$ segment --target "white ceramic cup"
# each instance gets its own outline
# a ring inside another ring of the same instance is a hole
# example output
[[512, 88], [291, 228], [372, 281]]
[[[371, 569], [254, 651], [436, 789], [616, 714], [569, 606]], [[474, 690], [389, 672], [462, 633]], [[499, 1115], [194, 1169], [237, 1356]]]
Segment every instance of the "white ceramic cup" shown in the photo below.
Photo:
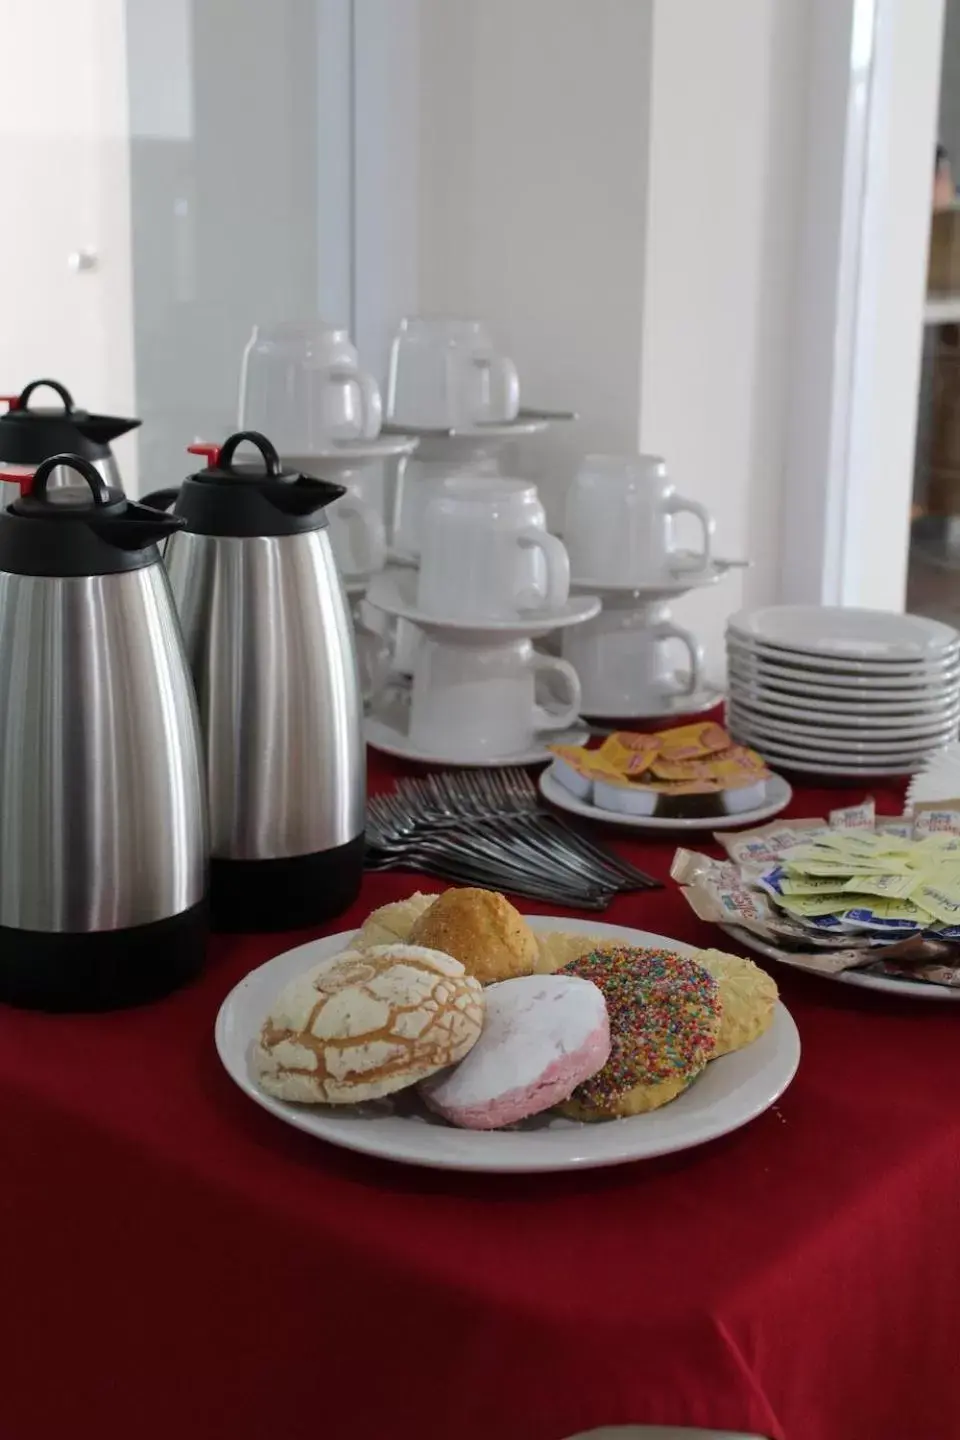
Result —
[[[703, 570], [710, 565], [714, 522], [706, 507], [677, 495], [669, 479], [664, 460], [653, 456], [590, 455], [585, 458], [567, 494], [563, 534], [570, 556], [572, 572], [577, 581], [620, 586], [640, 585]], [[700, 552], [678, 555], [674, 548], [673, 516], [685, 512], [695, 516], [703, 535]]]
[[376, 438], [382, 424], [382, 407], [379, 389], [372, 375], [360, 368], [358, 355], [346, 332], [319, 321], [256, 325], [242, 356], [239, 414], [240, 429], [255, 429], [270, 435], [281, 454], [311, 455], [341, 441]]
[[546, 531], [545, 515], [534, 485], [517, 479], [468, 477], [451, 478], [424, 509], [417, 605], [423, 613], [441, 618], [474, 621], [519, 619], [536, 611], [562, 608], [569, 596], [570, 563], [563, 542]]
[[[626, 718], [632, 715], [657, 714], [674, 698], [693, 694], [702, 686], [704, 655], [693, 634], [669, 620], [665, 606], [613, 607], [606, 604], [600, 614], [592, 620], [563, 632], [562, 656], [575, 667], [581, 681], [583, 714]], [[677, 683], [669, 644], [672, 640], [681, 643], [689, 657], [689, 677], [686, 685]]]
[[511, 360], [498, 354], [485, 327], [478, 321], [449, 318], [405, 317], [391, 346], [387, 408], [390, 421], [415, 428], [447, 429], [514, 420], [519, 412], [519, 382], [516, 368]]
[[[465, 760], [521, 754], [532, 747], [539, 732], [563, 730], [576, 722], [580, 707], [580, 685], [574, 668], [564, 661], [537, 653], [528, 639], [488, 647], [450, 643], [425, 636], [415, 659], [409, 735], [415, 749], [440, 759]], [[550, 675], [550, 689], [565, 697], [555, 710], [535, 704], [536, 676]]]
[[447, 480], [481, 476], [487, 478], [500, 475], [497, 460], [487, 456], [472, 459], [462, 466], [453, 466], [448, 462], [416, 458], [409, 460], [399, 476], [395, 500], [394, 547], [399, 551], [412, 557], [420, 556], [423, 517], [429, 503], [442, 493]]

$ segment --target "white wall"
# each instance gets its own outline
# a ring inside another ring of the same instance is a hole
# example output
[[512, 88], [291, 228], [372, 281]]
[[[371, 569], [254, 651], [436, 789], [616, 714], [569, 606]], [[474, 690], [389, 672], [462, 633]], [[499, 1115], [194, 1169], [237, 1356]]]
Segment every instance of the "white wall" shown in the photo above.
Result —
[[652, 0], [421, 0], [420, 305], [427, 310], [477, 314], [487, 320], [496, 340], [518, 361], [526, 403], [581, 410], [581, 424], [520, 450], [524, 472], [537, 477], [553, 519], [578, 455], [587, 450], [636, 448], [639, 418]]
[[553, 519], [577, 457], [590, 450], [651, 450], [667, 456], [679, 490], [712, 506], [718, 518], [718, 553], [753, 558], [756, 569], [679, 604], [676, 614], [701, 630], [717, 670], [725, 615], [742, 601], [773, 597], [777, 582], [780, 484], [806, 97], [807, 6], [802, 0], [495, 0], [421, 0], [420, 304], [425, 309], [478, 313], [517, 360], [528, 402], [578, 408], [583, 420], [535, 449], [517, 447], [523, 472], [537, 477]]
[[802, 192], [808, 75], [809, 5], [803, 0], [657, 0], [654, 21], [650, 167], [643, 322], [640, 448], [666, 456], [679, 491], [709, 505], [717, 519], [717, 553], [754, 561], [752, 571], [729, 576], [718, 589], [695, 594], [677, 604], [676, 617], [696, 629], [707, 645], [711, 671], [720, 670], [724, 618], [741, 604], [777, 598], [785, 415], [793, 338], [797, 240]]

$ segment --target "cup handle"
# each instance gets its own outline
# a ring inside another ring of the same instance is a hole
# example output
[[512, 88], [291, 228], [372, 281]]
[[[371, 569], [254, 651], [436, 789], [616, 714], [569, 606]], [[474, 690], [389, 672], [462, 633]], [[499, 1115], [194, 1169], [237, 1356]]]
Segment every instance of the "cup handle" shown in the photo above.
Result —
[[570, 698], [557, 709], [550, 709], [537, 705], [533, 707], [533, 726], [535, 731], [554, 730], [563, 730], [576, 723], [580, 711], [582, 696], [580, 680], [574, 667], [568, 661], [533, 651], [531, 663], [535, 674], [552, 674], [558, 676], [563, 683], [563, 688]]
[[546, 563], [547, 581], [545, 594], [541, 602], [530, 607], [535, 610], [557, 609], [565, 605], [569, 597], [570, 583], [570, 566], [568, 553], [562, 541], [555, 536], [535, 526], [530, 526], [519, 532], [517, 538], [520, 545], [525, 548], [539, 548], [543, 554]]
[[384, 524], [378, 512], [358, 495], [348, 491], [337, 503], [337, 514], [346, 519], [351, 538], [351, 546], [358, 565], [357, 574], [368, 574], [382, 570], [386, 562], [386, 542]]
[[650, 630], [657, 640], [677, 639], [684, 645], [688, 652], [690, 660], [690, 681], [685, 687], [672, 693], [682, 696], [691, 696], [701, 688], [704, 662], [704, 651], [691, 633], [683, 628], [669, 621], [661, 621]]
[[374, 439], [379, 436], [382, 424], [382, 402], [378, 384], [371, 373], [358, 370], [357, 376], [361, 397], [361, 406], [363, 418], [362, 436], [366, 439]]
[[490, 372], [489, 382], [490, 388], [490, 408], [492, 413], [505, 421], [514, 421], [517, 417], [520, 405], [520, 395], [518, 371], [512, 360], [507, 357], [495, 356], [489, 360]]
[[691, 556], [690, 561], [684, 561], [672, 556], [669, 561], [669, 568], [676, 574], [698, 572], [705, 569], [711, 564], [712, 554], [712, 538], [715, 527], [715, 521], [707, 508], [697, 502], [678, 496], [672, 496], [664, 503], [664, 511], [668, 514], [690, 513], [696, 518], [702, 528], [703, 546], [701, 551]]
[[382, 405], [378, 387], [372, 375], [346, 365], [339, 365], [331, 368], [327, 373], [333, 382], [348, 387], [355, 387], [358, 393], [361, 418], [360, 438], [368, 439], [375, 438], [379, 435], [382, 422]]

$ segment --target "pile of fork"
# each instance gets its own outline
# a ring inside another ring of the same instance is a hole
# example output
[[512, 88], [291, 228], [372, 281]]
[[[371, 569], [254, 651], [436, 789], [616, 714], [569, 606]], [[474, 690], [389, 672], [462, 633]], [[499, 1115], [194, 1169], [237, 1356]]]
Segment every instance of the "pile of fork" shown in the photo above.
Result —
[[535, 786], [524, 769], [508, 768], [479, 771], [456, 771], [400, 780], [392, 793], [372, 797], [367, 804], [367, 870], [414, 869], [457, 883], [507, 891], [514, 895], [592, 910], [603, 910], [617, 893], [658, 887], [660, 883], [572, 828], [564, 819], [542, 807]]

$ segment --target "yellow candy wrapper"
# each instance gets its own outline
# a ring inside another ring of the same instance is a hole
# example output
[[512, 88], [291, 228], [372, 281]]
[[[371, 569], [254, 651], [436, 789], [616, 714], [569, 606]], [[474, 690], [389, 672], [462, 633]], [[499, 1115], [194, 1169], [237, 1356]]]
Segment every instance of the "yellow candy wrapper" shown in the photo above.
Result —
[[649, 770], [652, 762], [659, 752], [659, 741], [657, 736], [627, 732], [615, 732], [606, 738], [598, 750], [591, 753], [599, 758], [600, 762], [616, 773], [626, 776], [638, 776]]

